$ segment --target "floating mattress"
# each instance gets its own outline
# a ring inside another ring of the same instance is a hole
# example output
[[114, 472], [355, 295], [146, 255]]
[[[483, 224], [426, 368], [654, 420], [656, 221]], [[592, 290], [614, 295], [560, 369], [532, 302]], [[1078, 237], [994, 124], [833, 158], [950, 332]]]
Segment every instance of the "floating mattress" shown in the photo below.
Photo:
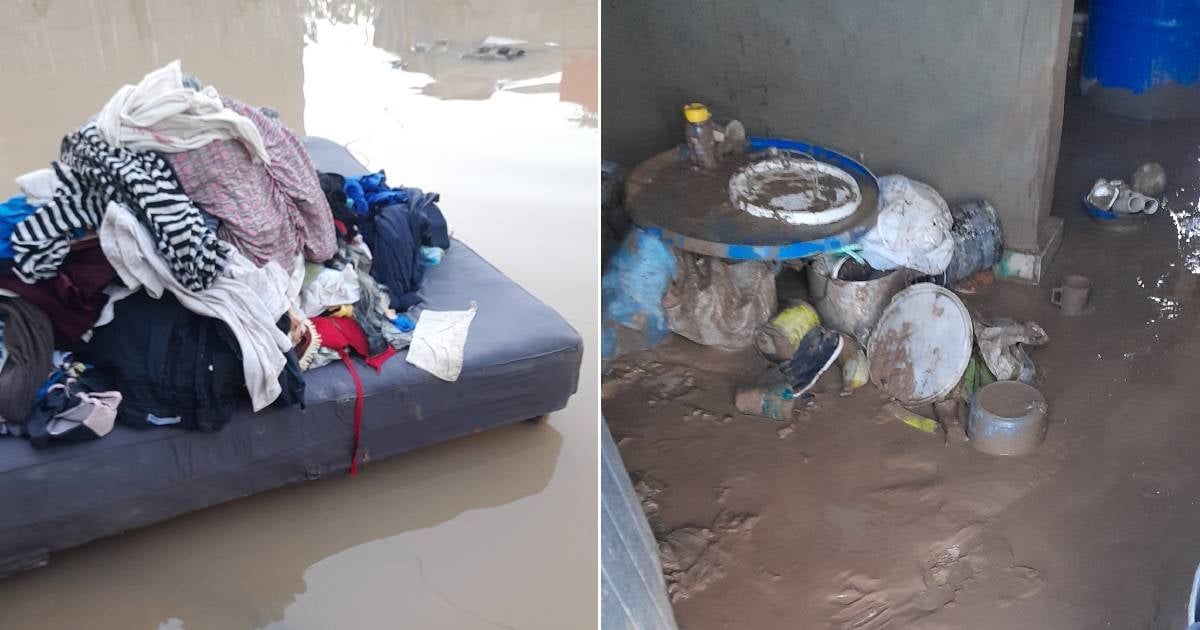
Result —
[[[289, 484], [347, 472], [351, 460], [355, 387], [344, 365], [336, 362], [307, 373], [306, 408], [270, 408], [254, 415], [245, 400], [229, 424], [215, 434], [163, 429], [140, 430], [119, 426], [101, 440], [36, 449], [23, 439], [0, 437], [0, 576], [44, 565], [50, 553], [223, 502]], [[534, 418], [563, 408], [576, 389], [583, 349], [581, 337], [560, 315], [525, 291], [461, 242], [455, 241], [439, 265], [428, 269], [421, 293], [426, 309], [459, 311], [475, 300], [479, 309], [470, 329], [462, 374], [456, 383], [444, 382], [406, 363], [404, 351], [387, 361], [379, 374], [358, 361], [365, 397], [362, 440], [363, 461], [376, 460], [485, 429]], [[368, 172], [341, 145], [315, 137], [306, 142], [318, 169], [352, 176]]]

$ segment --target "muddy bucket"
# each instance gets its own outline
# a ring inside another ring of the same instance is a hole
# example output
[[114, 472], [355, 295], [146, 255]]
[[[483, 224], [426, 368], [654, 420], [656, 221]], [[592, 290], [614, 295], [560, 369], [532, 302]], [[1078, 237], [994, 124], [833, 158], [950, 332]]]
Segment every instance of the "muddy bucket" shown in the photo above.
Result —
[[951, 259], [944, 273], [944, 284], [949, 285], [966, 278], [982, 270], [990, 268], [1000, 261], [1003, 251], [1003, 240], [998, 215], [994, 207], [986, 201], [979, 200], [965, 203], [951, 208], [953, 223], [951, 230], [953, 249]]
[[866, 345], [870, 334], [891, 298], [908, 285], [908, 271], [901, 269], [886, 271], [871, 270], [847, 258], [835, 261], [825, 257], [817, 257], [809, 265], [807, 271], [808, 286], [811, 300], [825, 327], [851, 335], [862, 345]]
[[1033, 453], [1044, 439], [1047, 426], [1046, 419], [1047, 405], [1041, 392], [1030, 385], [1016, 381], [998, 381], [981, 388], [972, 402], [968, 421], [967, 432], [975, 449], [988, 454], [1018, 456]]

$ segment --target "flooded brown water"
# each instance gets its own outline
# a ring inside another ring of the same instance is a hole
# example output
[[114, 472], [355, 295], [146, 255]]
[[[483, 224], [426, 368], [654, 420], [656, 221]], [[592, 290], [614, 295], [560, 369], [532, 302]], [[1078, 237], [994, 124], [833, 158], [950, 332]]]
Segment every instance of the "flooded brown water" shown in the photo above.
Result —
[[[0, 107], [0, 179], [15, 193], [14, 177], [54, 159], [61, 137], [93, 114], [117, 88], [176, 58], [201, 80], [249, 103], [274, 107], [292, 128], [345, 143], [370, 168], [386, 168], [392, 181], [439, 192], [454, 233], [515, 280], [561, 312], [589, 342], [578, 394], [547, 423], [501, 428], [372, 464], [358, 477], [325, 480], [265, 493], [54, 555], [48, 567], [0, 581], [0, 628], [295, 629], [351, 628], [593, 628], [596, 616], [596, 360], [591, 343], [597, 323], [597, 32], [595, 3], [545, 0], [460, 1], [350, 0], [219, 0], [188, 3], [164, 0], [15, 0], [0, 5], [0, 71], [7, 93]], [[489, 35], [523, 41], [526, 55], [511, 62], [461, 59]]]

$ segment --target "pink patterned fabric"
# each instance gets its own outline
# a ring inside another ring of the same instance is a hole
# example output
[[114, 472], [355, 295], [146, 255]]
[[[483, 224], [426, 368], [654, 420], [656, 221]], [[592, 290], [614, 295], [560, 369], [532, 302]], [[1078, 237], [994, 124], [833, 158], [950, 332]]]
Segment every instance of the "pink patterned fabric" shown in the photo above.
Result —
[[260, 131], [270, 159], [270, 164], [255, 163], [243, 144], [235, 140], [217, 140], [195, 150], [163, 155], [171, 164], [184, 190], [194, 203], [222, 221], [217, 235], [260, 266], [273, 260], [290, 272], [299, 252], [310, 262], [322, 262], [335, 255], [336, 247], [332, 214], [321, 188], [315, 167], [298, 137], [278, 121], [232, 98], [223, 97], [226, 106], [251, 120]]

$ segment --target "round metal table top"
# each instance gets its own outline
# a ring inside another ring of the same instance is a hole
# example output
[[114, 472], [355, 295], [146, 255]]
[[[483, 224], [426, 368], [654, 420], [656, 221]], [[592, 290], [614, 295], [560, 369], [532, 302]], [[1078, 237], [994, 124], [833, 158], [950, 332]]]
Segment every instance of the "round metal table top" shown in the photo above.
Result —
[[[841, 249], [858, 241], [875, 223], [878, 211], [878, 183], [873, 174], [857, 161], [833, 150], [797, 141], [769, 138], [752, 138], [747, 155], [724, 159], [715, 170], [708, 171], [695, 168], [678, 147], [668, 150], [638, 165], [630, 174], [627, 184], [627, 209], [632, 219], [641, 227], [655, 232], [668, 242], [686, 251], [736, 260], [779, 260], [801, 258]], [[795, 225], [779, 219], [755, 216], [735, 207], [730, 200], [728, 182], [733, 173], [753, 160], [756, 153], [770, 149], [802, 154], [839, 167], [855, 178], [861, 193], [861, 204], [850, 217], [824, 225]]]

